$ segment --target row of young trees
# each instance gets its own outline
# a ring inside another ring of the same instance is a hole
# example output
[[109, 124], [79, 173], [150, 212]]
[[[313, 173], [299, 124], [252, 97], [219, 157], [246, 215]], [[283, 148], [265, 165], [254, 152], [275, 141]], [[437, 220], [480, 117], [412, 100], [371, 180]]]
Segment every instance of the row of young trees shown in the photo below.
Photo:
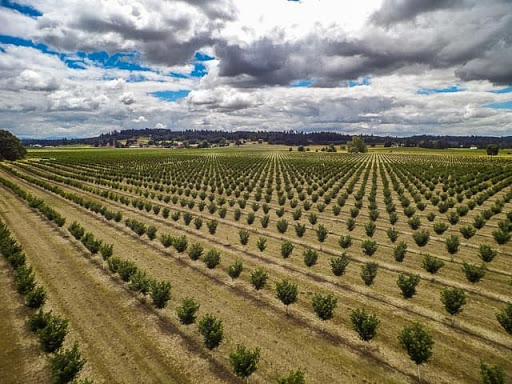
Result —
[[[85, 232], [85, 229], [75, 220], [68, 229], [75, 239], [80, 240], [93, 255], [99, 250], [103, 259], [107, 261], [109, 270], [114, 274], [118, 274], [123, 281], [129, 283], [129, 288], [142, 294], [144, 298], [148, 295], [152, 298], [154, 306], [159, 309], [163, 309], [171, 298], [171, 283], [164, 281], [159, 282], [149, 277], [146, 272], [138, 268], [135, 263], [128, 260], [123, 260], [113, 255], [113, 246], [104, 244], [100, 240], [96, 240], [97, 247], [92, 249], [85, 244], [84, 239], [89, 238], [94, 240], [94, 235]], [[229, 354], [229, 360], [235, 374], [240, 377], [247, 378], [256, 370], [260, 355], [260, 349], [251, 350], [242, 345], [237, 345], [236, 350]], [[197, 321], [197, 328], [203, 339], [204, 346], [212, 351], [220, 345], [224, 337], [224, 327], [223, 322], [211, 313], [207, 313]], [[188, 325], [195, 324], [200, 306], [193, 297], [185, 297], [176, 309], [176, 315], [181, 324]], [[170, 243], [181, 253], [187, 249], [187, 242], [186, 237], [174, 238], [168, 235], [162, 235], [161, 239], [162, 243]], [[289, 383], [292, 379], [291, 383], [305, 383], [303, 371], [298, 370], [280, 378], [278, 383]], [[214, 268], [220, 260], [220, 253], [212, 249], [205, 257], [205, 262], [209, 268]], [[193, 259], [198, 258], [202, 252], [198, 252], [198, 244], [192, 244], [189, 256]], [[128, 224], [132, 229], [139, 228], [145, 224], [132, 219]], [[297, 293], [295, 285], [295, 298]], [[215, 261], [210, 260], [217, 257]], [[152, 232], [151, 227], [148, 232]]]
[[[416, 287], [420, 280], [418, 275], [406, 274], [400, 274], [397, 283], [404, 297], [411, 298], [416, 292]], [[468, 280], [473, 283], [477, 282], [484, 276], [486, 267], [463, 262], [463, 270]], [[378, 269], [378, 263], [368, 262], [361, 267], [361, 277], [366, 285], [373, 285]], [[422, 266], [431, 273], [436, 273], [442, 266], [443, 261], [426, 254]], [[348, 264], [348, 258], [343, 254], [340, 258], [332, 259], [331, 263], [334, 273], [338, 275], [342, 274]], [[186, 238], [182, 235], [179, 239], [168, 238], [161, 241], [164, 245], [169, 246], [174, 244], [176, 249], [179, 253], [183, 252], [187, 246]], [[220, 252], [211, 249], [203, 258], [208, 268], [213, 268], [220, 263]], [[319, 257], [315, 250], [307, 248], [304, 252], [304, 261], [307, 266], [315, 265]], [[485, 245], [481, 245], [479, 253], [484, 261], [492, 260], [497, 251]], [[362, 244], [363, 252], [370, 256], [377, 250], [377, 243], [367, 238]], [[146, 232], [145, 225], [134, 220], [127, 220], [126, 224], [140, 236]], [[403, 261], [407, 246], [402, 242], [395, 247], [394, 254], [397, 261]], [[447, 241], [447, 248], [453, 255], [458, 249], [458, 239], [452, 235]], [[198, 259], [202, 252], [200, 244], [193, 244], [191, 257]], [[321, 224], [317, 229], [317, 236], [322, 242], [327, 235], [327, 231]], [[239, 232], [241, 244], [247, 244], [250, 232], [243, 230]], [[342, 236], [339, 242], [344, 249], [351, 244], [351, 238]], [[147, 229], [148, 238], [153, 239], [156, 235], [156, 227], [150, 225]], [[207, 222], [210, 233], [214, 234], [218, 223], [214, 220]], [[257, 243], [258, 247], [262, 252], [266, 247], [266, 238], [260, 237]], [[417, 243], [425, 245], [424, 240], [418, 240], [423, 231], [416, 231], [415, 238]], [[392, 241], [396, 240], [397, 232], [390, 229], [388, 235]], [[360, 191], [364, 191], [364, 186], [369, 174], [369, 168], [367, 168]], [[235, 263], [230, 269], [235, 275], [240, 269], [240, 265]], [[287, 242], [283, 245], [283, 249], [290, 249], [288, 256], [293, 248], [293, 244]], [[196, 228], [201, 226], [201, 219], [196, 218]], [[375, 194], [375, 183], [373, 182], [371, 196]], [[278, 222], [278, 229], [285, 225], [285, 223]], [[376, 169], [374, 168], [373, 181], [376, 175]]]
[[[380, 322], [375, 316], [368, 315], [362, 310], [356, 310], [350, 315], [355, 330], [363, 340], [370, 340], [369, 335], [375, 336], [377, 327]], [[464, 291], [458, 288], [446, 288], [441, 291], [440, 299], [446, 311], [453, 316], [461, 312], [467, 301], [467, 297]], [[332, 318], [337, 304], [337, 299], [332, 295], [315, 294], [311, 302], [313, 309], [318, 318], [325, 321]], [[286, 306], [286, 313], [288, 313], [288, 307], [297, 301], [298, 289], [297, 285], [287, 279], [275, 283], [276, 298]], [[215, 268], [220, 262], [220, 252], [212, 250], [203, 256], [203, 248], [200, 243], [193, 243], [189, 250], [189, 256], [193, 261], [202, 258], [208, 268]], [[408, 299], [416, 295], [416, 288], [420, 281], [420, 275], [400, 273], [397, 280], [397, 285], [401, 290], [404, 298]], [[173, 246], [179, 255], [187, 250], [188, 242], [186, 236], [174, 237], [163, 233], [159, 239], [165, 247]], [[262, 268], [257, 268], [250, 273], [250, 282], [256, 290], [264, 289], [270, 275]], [[366, 285], [372, 285], [377, 274], [379, 264], [370, 262], [362, 266], [361, 276]], [[349, 262], [348, 257], [344, 254], [330, 260], [334, 275], [342, 276]], [[512, 321], [512, 303], [501, 312], [497, 314], [497, 320], [509, 334]], [[242, 261], [238, 259], [227, 267], [227, 273], [233, 280], [239, 278], [244, 269]], [[292, 243], [287, 241], [282, 244], [281, 253], [283, 258], [289, 258], [294, 248]], [[427, 256], [424, 262], [432, 272], [439, 268], [439, 260]], [[240, 242], [244, 245], [248, 243], [249, 233], [245, 230], [239, 230]], [[304, 253], [306, 263], [308, 259], [316, 260], [317, 255], [315, 250], [307, 249]], [[264, 243], [259, 239], [259, 244]]]
[[[505, 242], [511, 237], [509, 221], [500, 222], [500, 230], [494, 231], [493, 234], [497, 242], [501, 244]], [[414, 239], [419, 245], [424, 246], [428, 243], [428, 234], [425, 230], [421, 230], [414, 234]], [[153, 210], [157, 215], [160, 210], [159, 206], [140, 202], [140, 209], [146, 207], [146, 210]], [[474, 233], [473, 229], [467, 226], [463, 226], [461, 232], [465, 238], [471, 237]], [[447, 229], [444, 222], [436, 222], [434, 228], [437, 233], [443, 232]], [[284, 233], [287, 228], [287, 222], [283, 219], [277, 222], [278, 230]], [[305, 226], [298, 223], [294, 226], [298, 236], [303, 236], [305, 230]], [[414, 216], [409, 219], [409, 223], [413, 229], [417, 229], [419, 220], [418, 216]], [[366, 231], [373, 235], [375, 228], [372, 230], [372, 223], [374, 228], [375, 226], [374, 222], [369, 222], [365, 227]], [[326, 237], [318, 232], [322, 229], [324, 229], [323, 233], [327, 234], [326, 229], [324, 226], [318, 228], [317, 235], [320, 241]], [[262, 226], [265, 227], [268, 225], [269, 218], [267, 214], [262, 220]], [[252, 224], [254, 220], [254, 214], [250, 212], [247, 218], [248, 223]], [[221, 218], [225, 217], [227, 210], [223, 207], [219, 212]], [[169, 215], [169, 210], [167, 207], [163, 209], [164, 218]], [[192, 217], [190, 213], [184, 214], [184, 219], [190, 221]], [[172, 214], [173, 220], [179, 219], [179, 211]], [[310, 213], [310, 221], [316, 222], [316, 215]], [[404, 211], [412, 210], [412, 207], [406, 206]], [[294, 212], [294, 219], [296, 216], [301, 217], [299, 212], [297, 216]], [[370, 211], [370, 213], [379, 213], [376, 211]], [[238, 210], [238, 218], [240, 215], [240, 210]], [[353, 224], [349, 226], [353, 229]], [[374, 176], [376, 176], [375, 171], [374, 167]], [[125, 199], [122, 195], [121, 200]], [[372, 185], [372, 194], [374, 192]], [[298, 209], [296, 213], [300, 211]], [[391, 212], [390, 217], [393, 212]]]
[[[469, 281], [476, 282], [480, 280], [485, 272], [485, 267], [471, 264], [465, 263], [463, 269]], [[428, 231], [422, 230], [414, 232], [413, 236], [418, 246], [425, 246], [428, 242], [429, 235]], [[377, 243], [369, 239], [362, 241], [363, 252], [370, 256], [374, 254], [377, 249]], [[448, 251], [452, 254], [457, 253], [459, 244], [457, 236], [453, 235], [446, 239], [446, 246]], [[406, 251], [406, 244], [401, 241], [394, 251], [396, 261], [402, 261]], [[305, 261], [306, 265], [311, 266], [315, 264], [317, 259], [315, 251], [308, 249], [305, 253]], [[319, 241], [324, 242], [328, 235], [328, 231], [323, 225], [319, 225], [316, 229], [316, 233]], [[277, 222], [277, 229], [282, 233], [286, 231], [288, 224], [284, 219]], [[398, 236], [398, 232], [392, 228], [387, 231], [388, 237], [394, 242]], [[214, 219], [207, 223], [211, 234], [214, 234], [218, 223]], [[370, 221], [366, 227], [367, 234], [373, 235], [375, 228], [375, 224]], [[81, 199], [92, 206], [104, 207], [100, 212], [111, 212], [100, 204]], [[258, 240], [258, 249], [263, 250], [266, 246], [266, 241], [263, 237]], [[145, 227], [143, 225], [133, 228], [140, 236], [145, 233]], [[296, 231], [298, 235], [303, 235], [305, 227], [296, 223]], [[200, 228], [202, 221], [199, 217], [194, 220], [195, 228]], [[148, 236], [153, 239], [155, 228], [149, 226]], [[192, 215], [185, 213], [184, 220], [189, 223], [192, 219]], [[179, 211], [172, 215], [174, 220], [179, 219]], [[496, 250], [488, 249], [486, 254], [496, 254]], [[375, 195], [375, 183], [372, 184], [372, 193], [370, 197]], [[57, 193], [64, 195], [67, 193], [59, 189]], [[119, 211], [116, 215], [116, 220], [122, 216]], [[368, 179], [368, 168], [363, 181]], [[361, 191], [364, 191], [364, 187], [365, 183], [363, 182]], [[490, 260], [487, 256], [483, 256], [485, 260]], [[315, 217], [310, 214], [310, 221]], [[376, 171], [374, 167], [374, 179], [376, 176]], [[502, 227], [509, 229], [511, 225]]]
[[[400, 274], [398, 278], [397, 283], [404, 297], [411, 298], [416, 292], [416, 287], [420, 280], [418, 275], [408, 274]], [[478, 282], [485, 273], [485, 267], [463, 262], [463, 270], [470, 282]], [[373, 285], [378, 269], [378, 263], [368, 262], [361, 267], [361, 277], [367, 286]], [[156, 227], [152, 226], [146, 227], [143, 223], [133, 220], [127, 220], [126, 224], [140, 236], [146, 233], [150, 239], [154, 239], [156, 235]], [[167, 237], [163, 236], [161, 240], [165, 247], [173, 245], [180, 254], [187, 249], [187, 241], [185, 235], [178, 238]], [[347, 255], [343, 255], [339, 258], [331, 259], [331, 265], [334, 273], [339, 276], [343, 274], [348, 263]], [[426, 254], [423, 264], [425, 269], [432, 273], [436, 273], [442, 265], [442, 261]], [[203, 258], [208, 268], [213, 268], [220, 263], [220, 252], [211, 249]], [[317, 263], [318, 256], [315, 250], [307, 248], [304, 252], [304, 263], [309, 267]], [[375, 241], [368, 239], [362, 242], [363, 252], [370, 256], [378, 249]], [[395, 247], [394, 254], [397, 261], [403, 261], [407, 246], [402, 242]], [[480, 252], [484, 260], [491, 260], [497, 251], [485, 245], [481, 246]], [[458, 240], [453, 236], [447, 239], [447, 248], [453, 255], [458, 249]], [[201, 256], [202, 250], [200, 244], [193, 244], [190, 257], [197, 260]], [[282, 248], [283, 257], [288, 257], [293, 249], [293, 243], [285, 242]], [[321, 242], [327, 237], [327, 231], [321, 224], [317, 229], [317, 236]], [[264, 274], [260, 271], [254, 275], [255, 286], [264, 285]], [[241, 244], [247, 244], [249, 237], [249, 232], [242, 229], [239, 233]], [[342, 236], [338, 242], [344, 249], [351, 245], [351, 238]], [[262, 252], [266, 247], [266, 238], [260, 237], [257, 243], [258, 247]], [[241, 272], [241, 263], [236, 263], [228, 268], [235, 274]], [[207, 222], [210, 233], [214, 234], [217, 226], [215, 220]], [[415, 235], [416, 242], [423, 246], [427, 242], [419, 239], [424, 231], [417, 231]], [[390, 228], [388, 235], [392, 241], [397, 238], [397, 233]], [[287, 222], [278, 222], [278, 228], [282, 233]], [[369, 168], [363, 178], [367, 181]], [[201, 227], [199, 221], [194, 225]], [[364, 191], [364, 182], [360, 191]], [[376, 193], [372, 185], [372, 194]], [[86, 235], [84, 244], [88, 243]], [[117, 267], [113, 266], [114, 272]], [[374, 167], [374, 177], [376, 172]], [[424, 236], [428, 238], [428, 233]]]
[[[84, 366], [85, 361], [80, 352], [76, 341], [70, 349], [64, 349], [63, 344], [68, 331], [68, 320], [52, 313], [52, 311], [44, 312], [42, 308], [46, 301], [46, 292], [42, 285], [37, 284], [33, 268], [27, 263], [25, 254], [21, 245], [12, 236], [6, 224], [0, 220], [0, 252], [6, 259], [13, 270], [15, 287], [18, 293], [24, 296], [26, 306], [34, 311], [28, 317], [28, 328], [37, 335], [43, 351], [48, 353], [48, 364], [55, 384], [64, 384], [72, 381]], [[93, 382], [86, 379], [78, 382], [84, 384]]]

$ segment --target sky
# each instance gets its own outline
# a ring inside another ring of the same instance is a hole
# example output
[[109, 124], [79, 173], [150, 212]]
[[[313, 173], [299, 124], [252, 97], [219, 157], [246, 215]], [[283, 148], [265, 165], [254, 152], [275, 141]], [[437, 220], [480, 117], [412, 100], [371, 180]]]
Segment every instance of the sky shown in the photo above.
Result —
[[6, 129], [22, 138], [90, 137], [115, 130], [149, 128], [227, 130], [259, 130], [334, 131], [342, 133], [405, 136], [421, 134], [512, 136], [512, 1], [504, 0], [210, 0], [0, 0], [0, 129]]

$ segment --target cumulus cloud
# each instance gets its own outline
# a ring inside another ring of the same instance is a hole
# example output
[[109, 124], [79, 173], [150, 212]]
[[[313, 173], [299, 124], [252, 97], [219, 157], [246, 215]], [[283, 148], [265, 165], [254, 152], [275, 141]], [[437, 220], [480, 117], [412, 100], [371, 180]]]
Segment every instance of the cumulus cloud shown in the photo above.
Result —
[[136, 100], [134, 94], [131, 92], [130, 92], [122, 94], [119, 98], [119, 101], [126, 105], [130, 105], [136, 102]]
[[385, 0], [381, 8], [372, 15], [372, 21], [381, 25], [388, 25], [399, 22], [414, 20], [418, 15], [443, 9], [448, 9], [462, 4], [462, 0]]
[[132, 119], [132, 122], [139, 123], [143, 122], [147, 122], [148, 121], [145, 116], [141, 115], [140, 116], [134, 119]]
[[68, 51], [97, 51], [99, 46], [111, 53], [140, 50], [151, 63], [173, 65], [186, 63], [196, 50], [214, 43], [213, 33], [227, 22], [235, 17], [236, 9], [231, 0], [193, 1], [167, 1], [149, 0], [144, 2], [115, 0], [109, 1], [94, 0], [80, 1], [69, 0], [64, 2], [59, 2], [57, 7], [54, 2], [35, 2], [43, 14], [38, 20], [33, 32], [34, 37], [55, 48]]
[[[25, 0], [43, 14], [38, 17], [29, 17], [0, 7], [0, 21], [6, 34], [24, 40], [0, 39], [0, 128], [7, 128], [26, 137], [49, 136], [89, 136], [115, 129], [136, 128], [142, 125], [174, 129], [331, 130], [349, 133], [409, 134], [430, 132], [444, 134], [512, 134], [511, 118], [512, 110], [487, 108], [488, 104], [510, 102], [510, 93], [489, 92], [512, 85], [512, 3], [507, 0], [368, 0], [347, 5], [336, 0], [309, 1], [260, 0], [256, 3], [227, 0], [132, 1], [70, 0], [59, 2], [48, 0]], [[157, 92], [172, 93], [177, 91], [189, 92], [186, 98], [165, 101], [153, 96]], [[121, 54], [118, 61], [132, 66], [105, 64], [117, 54]], [[289, 85], [302, 82], [311, 85], [295, 88]], [[96, 60], [94, 54], [106, 58]]]

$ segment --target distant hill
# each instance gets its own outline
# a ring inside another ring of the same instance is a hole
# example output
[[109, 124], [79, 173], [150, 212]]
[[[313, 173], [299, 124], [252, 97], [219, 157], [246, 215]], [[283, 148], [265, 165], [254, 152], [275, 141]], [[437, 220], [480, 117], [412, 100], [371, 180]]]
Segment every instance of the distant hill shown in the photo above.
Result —
[[[242, 144], [246, 141], [259, 141], [292, 146], [303, 145], [341, 145], [351, 140], [351, 135], [342, 134], [333, 132], [315, 132], [307, 133], [291, 131], [279, 132], [257, 131], [259, 132], [245, 131], [230, 132], [222, 131], [196, 130], [174, 131], [163, 129], [148, 129], [115, 131], [95, 137], [78, 139], [26, 139], [21, 141], [28, 146], [36, 145], [51, 146], [73, 145], [110, 146], [124, 147], [153, 145], [166, 147], [181, 146], [198, 146], [202, 147], [215, 146], [223, 146], [232, 143]], [[424, 135], [401, 138], [386, 136], [362, 135], [367, 145], [384, 145], [389, 147], [397, 145], [411, 147], [434, 148], [438, 149], [459, 147], [468, 148], [475, 146], [479, 148], [484, 148], [489, 144], [494, 143], [499, 144], [501, 148], [512, 148], [512, 136], [501, 137], [479, 136], [442, 136]]]

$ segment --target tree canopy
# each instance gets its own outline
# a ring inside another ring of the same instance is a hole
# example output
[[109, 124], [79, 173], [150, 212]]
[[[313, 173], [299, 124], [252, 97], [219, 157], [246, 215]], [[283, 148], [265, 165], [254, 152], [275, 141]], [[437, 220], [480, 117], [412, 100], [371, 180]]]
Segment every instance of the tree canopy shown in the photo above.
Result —
[[347, 151], [350, 153], [364, 153], [368, 152], [366, 144], [363, 139], [362, 136], [353, 136], [351, 140], [352, 141], [347, 142]]
[[487, 153], [487, 155], [491, 156], [495, 156], [498, 155], [499, 151], [500, 148], [498, 144], [489, 144], [486, 149]]
[[12, 160], [10, 161], [21, 159], [25, 156], [26, 150], [23, 146], [18, 138], [9, 132], [5, 130], [0, 130], [0, 160]]

